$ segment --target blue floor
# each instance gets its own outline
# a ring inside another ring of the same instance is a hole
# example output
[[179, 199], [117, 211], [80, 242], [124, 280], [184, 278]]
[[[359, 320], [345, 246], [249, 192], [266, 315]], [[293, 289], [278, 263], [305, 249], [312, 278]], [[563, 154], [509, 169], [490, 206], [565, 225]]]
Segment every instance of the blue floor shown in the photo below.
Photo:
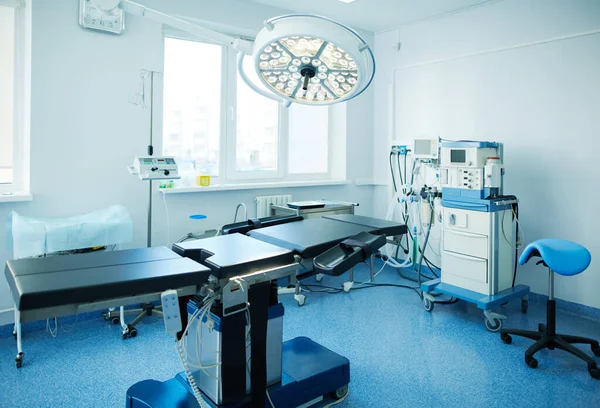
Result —
[[[600, 381], [591, 379], [583, 362], [561, 351], [543, 351], [538, 353], [539, 369], [533, 370], [524, 365], [523, 354], [531, 341], [515, 337], [512, 345], [503, 345], [498, 335], [485, 331], [481, 310], [462, 302], [451, 305], [437, 305], [433, 313], [426, 313], [414, 291], [389, 287], [382, 287], [340, 294], [309, 293], [305, 307], [298, 307], [290, 295], [280, 296], [286, 308], [284, 339], [305, 335], [349, 358], [351, 365], [350, 396], [338, 407], [508, 407], [600, 407]], [[138, 325], [139, 335], [136, 339], [121, 340], [119, 327], [106, 322], [99, 316], [95, 319], [78, 321], [72, 332], [70, 325], [61, 326], [58, 338], [52, 338], [40, 325], [24, 327], [25, 365], [19, 370], [14, 367], [15, 342], [5, 326], [0, 331], [0, 407], [124, 407], [126, 389], [136, 382], [146, 379], [168, 380], [181, 370], [171, 337], [165, 334], [161, 319], [149, 318]], [[558, 331], [600, 339], [600, 322], [558, 310]], [[518, 301], [503, 308], [508, 317], [506, 327], [534, 328], [545, 319], [545, 304], [531, 302], [528, 315], [522, 315]], [[378, 282], [407, 283], [390, 268], [377, 277]], [[322, 284], [337, 286], [348, 277], [325, 278]], [[368, 278], [366, 268], [357, 268], [356, 281]]]

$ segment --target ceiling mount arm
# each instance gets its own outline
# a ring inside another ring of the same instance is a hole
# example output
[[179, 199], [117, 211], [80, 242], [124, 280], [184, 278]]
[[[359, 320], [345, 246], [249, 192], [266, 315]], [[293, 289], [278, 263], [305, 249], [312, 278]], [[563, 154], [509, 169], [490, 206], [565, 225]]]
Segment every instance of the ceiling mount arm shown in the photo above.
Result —
[[238, 51], [248, 55], [252, 55], [253, 44], [252, 42], [224, 34], [174, 16], [169, 15], [147, 7], [138, 3], [128, 0], [121, 0], [118, 5], [122, 10], [133, 15], [149, 18], [149, 19], [198, 36], [223, 45], [231, 47]]
[[237, 67], [239, 75], [242, 79], [252, 90], [261, 95], [272, 100], [276, 101], [280, 103], [285, 107], [289, 107], [291, 105], [291, 101], [286, 100], [279, 98], [276, 94], [270, 93], [258, 87], [254, 82], [249, 79], [245, 73], [243, 65], [244, 57], [244, 53], [240, 51], [237, 55]]

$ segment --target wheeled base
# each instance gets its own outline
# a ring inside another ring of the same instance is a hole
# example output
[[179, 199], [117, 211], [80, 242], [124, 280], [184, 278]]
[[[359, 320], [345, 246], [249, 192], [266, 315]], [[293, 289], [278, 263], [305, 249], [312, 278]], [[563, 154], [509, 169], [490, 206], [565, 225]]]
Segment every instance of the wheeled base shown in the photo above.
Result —
[[432, 312], [435, 304], [435, 298], [430, 292], [436, 292], [444, 294], [472, 303], [476, 304], [478, 308], [483, 310], [484, 316], [484, 322], [486, 329], [492, 332], [497, 332], [502, 329], [503, 321], [507, 316], [492, 311], [493, 308], [517, 298], [521, 298], [522, 313], [526, 313], [528, 309], [528, 295], [530, 291], [529, 287], [525, 285], [519, 285], [505, 290], [490, 296], [445, 283], [442, 283], [440, 279], [435, 279], [430, 281], [422, 283], [423, 297], [425, 311]]
[[590, 346], [592, 351], [595, 356], [600, 357], [600, 345], [598, 341], [592, 339], [569, 335], [556, 334], [556, 305], [555, 300], [548, 300], [547, 305], [547, 324], [539, 324], [537, 331], [524, 330], [518, 329], [503, 329], [501, 332], [501, 338], [504, 343], [509, 344], [513, 343], [511, 335], [524, 337], [537, 341], [525, 351], [525, 363], [532, 368], [537, 368], [539, 362], [534, 358], [534, 354], [543, 349], [555, 350], [555, 348], [563, 350], [577, 357], [586, 362], [589, 374], [595, 379], [600, 379], [600, 371], [595, 360], [580, 349], [573, 346], [572, 344], [586, 344]]
[[[161, 306], [155, 306], [151, 303], [143, 303], [139, 309], [125, 309], [122, 305], [119, 311], [111, 310], [103, 313], [104, 321], [112, 321], [113, 324], [120, 324], [122, 328], [122, 338], [124, 339], [137, 337], [138, 332], [135, 327], [142, 319], [148, 316], [154, 316], [162, 318], [163, 317], [162, 308]], [[124, 316], [129, 314], [133, 314], [137, 316], [129, 323], [125, 323]]]
[[[308, 407], [321, 401], [328, 395], [336, 399], [344, 398], [347, 394], [350, 377], [348, 359], [335, 353], [305, 337], [299, 337], [283, 343], [282, 366], [283, 370], [282, 383], [269, 387], [268, 392], [274, 406], [278, 408]], [[128, 389], [126, 399], [126, 408], [195, 408], [199, 406], [187, 381], [184, 373], [180, 373], [174, 378], [165, 382], [161, 382], [154, 380], [145, 380], [134, 385]], [[250, 407], [250, 402], [248, 398], [246, 400], [222, 406], [228, 408]], [[210, 407], [218, 407], [208, 397], [203, 394], [205, 400]], [[270, 403], [265, 400], [265, 407], [271, 407]]]

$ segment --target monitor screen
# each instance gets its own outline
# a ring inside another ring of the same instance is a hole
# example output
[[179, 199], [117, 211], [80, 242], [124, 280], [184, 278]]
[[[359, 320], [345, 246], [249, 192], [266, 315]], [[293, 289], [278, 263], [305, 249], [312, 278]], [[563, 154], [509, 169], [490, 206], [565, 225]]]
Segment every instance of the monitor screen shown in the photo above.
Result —
[[451, 152], [451, 158], [450, 162], [453, 163], [465, 163], [466, 161], [466, 150], [462, 149], [452, 149]]

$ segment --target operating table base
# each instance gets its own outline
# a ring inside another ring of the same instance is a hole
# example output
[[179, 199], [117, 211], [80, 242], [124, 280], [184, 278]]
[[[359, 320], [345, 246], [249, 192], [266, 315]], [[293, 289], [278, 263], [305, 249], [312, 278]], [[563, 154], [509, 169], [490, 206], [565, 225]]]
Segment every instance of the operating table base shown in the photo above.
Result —
[[[321, 401], [325, 395], [329, 395], [336, 399], [340, 399], [346, 396], [350, 379], [350, 373], [349, 360], [337, 354], [305, 337], [298, 337], [283, 343], [282, 365], [283, 371], [282, 382], [267, 389], [274, 406], [278, 408], [307, 407]], [[161, 382], [154, 380], [145, 380], [134, 385], [128, 389], [126, 397], [126, 408], [195, 408], [199, 406], [188, 384], [184, 373], [180, 373], [174, 378], [165, 382]], [[251, 407], [248, 397], [246, 401], [222, 406], [228, 408]], [[204, 400], [212, 407], [217, 407], [206, 395]], [[265, 407], [271, 406], [266, 400]]]
[[[125, 339], [132, 337], [132, 338], [137, 336], [137, 330], [135, 327], [141, 320], [148, 316], [153, 316], [161, 318], [163, 317], [162, 308], [161, 306], [156, 306], [152, 303], [142, 303], [141, 308], [133, 309], [125, 309], [121, 306], [119, 311], [111, 310], [103, 313], [104, 319], [107, 321], [112, 320], [113, 324], [120, 324], [122, 328], [122, 338]], [[130, 315], [133, 314], [137, 316], [130, 322], [126, 323], [124, 319], [124, 315]]]

